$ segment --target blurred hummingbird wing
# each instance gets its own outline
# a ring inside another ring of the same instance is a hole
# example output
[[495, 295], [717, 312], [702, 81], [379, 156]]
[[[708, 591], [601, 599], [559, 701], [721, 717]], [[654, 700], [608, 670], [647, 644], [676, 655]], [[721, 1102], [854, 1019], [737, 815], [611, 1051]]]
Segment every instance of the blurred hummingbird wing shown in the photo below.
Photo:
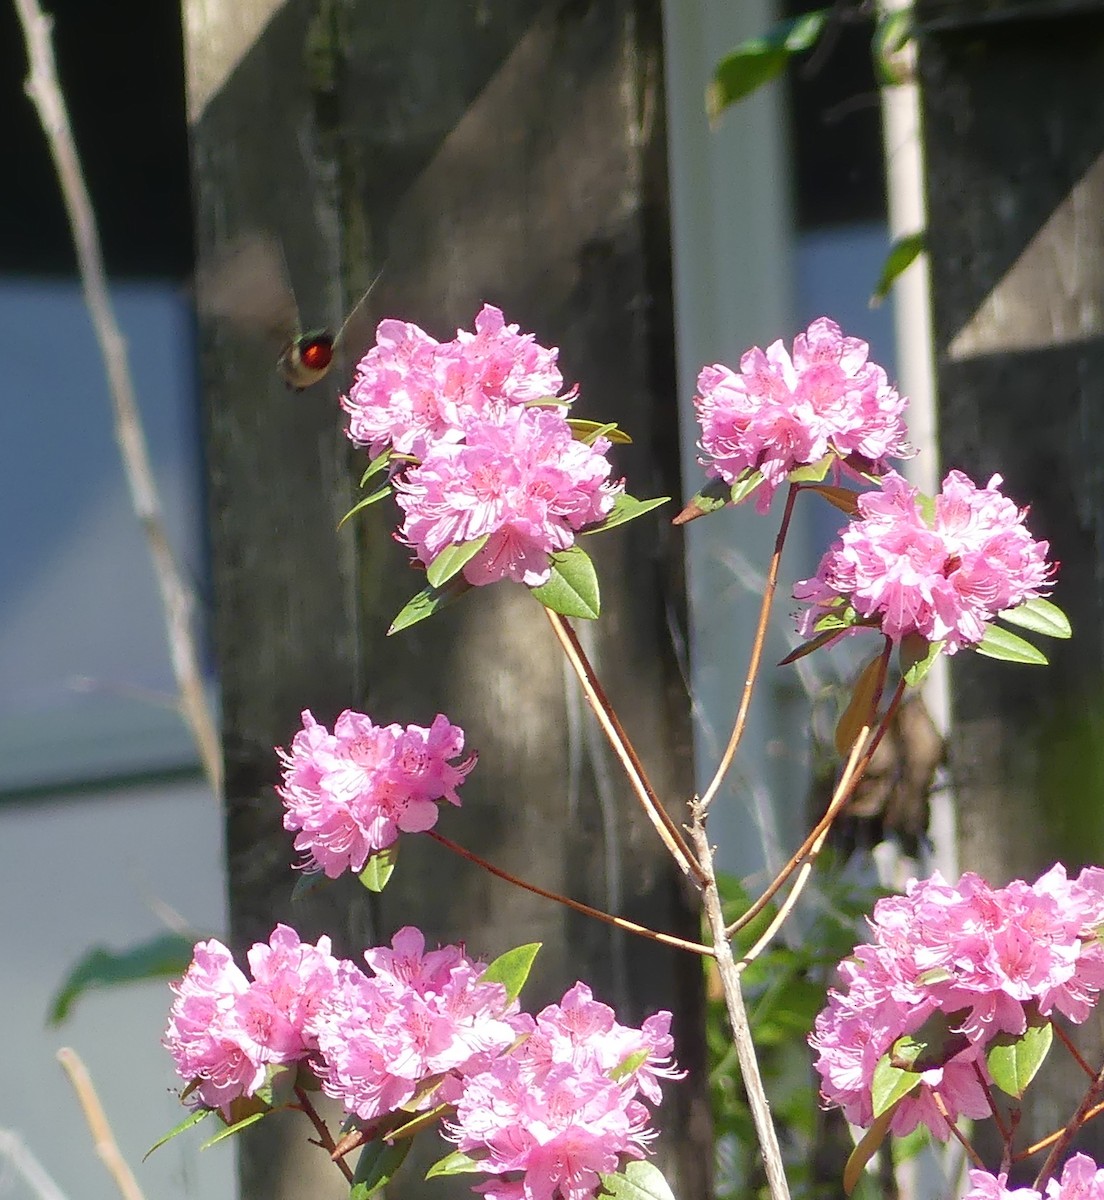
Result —
[[299, 330], [299, 317], [280, 242], [270, 234], [252, 233], [237, 239], [208, 266], [202, 267], [196, 272], [196, 289], [198, 308], [201, 315], [230, 321], [243, 329], [270, 334], [284, 343], [294, 337]]
[[367, 302], [383, 273], [382, 268], [372, 280], [368, 287], [346, 317], [335, 339], [335, 346], [348, 370], [365, 355], [373, 343], [376, 323], [375, 315]]

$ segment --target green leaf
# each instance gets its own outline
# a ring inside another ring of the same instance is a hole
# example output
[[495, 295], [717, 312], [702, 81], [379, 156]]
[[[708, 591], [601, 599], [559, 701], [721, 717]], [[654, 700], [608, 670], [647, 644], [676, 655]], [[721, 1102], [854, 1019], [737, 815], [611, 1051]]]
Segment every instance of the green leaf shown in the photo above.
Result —
[[633, 1074], [646, 1062], [652, 1051], [646, 1047], [627, 1056], [610, 1071], [610, 1077], [612, 1081], [619, 1082]]
[[603, 423], [577, 418], [568, 418], [567, 423], [572, 429], [575, 439], [591, 445], [598, 436], [606, 437], [612, 444], [632, 444], [632, 438], [618, 427], [616, 423]]
[[600, 601], [597, 577], [590, 557], [577, 545], [566, 550], [554, 552], [550, 557], [552, 573], [548, 582], [539, 587], [531, 589], [532, 594], [546, 607], [564, 616], [591, 619], [597, 618], [600, 611]]
[[887, 1056], [890, 1066], [911, 1073], [919, 1073], [944, 1066], [948, 1061], [967, 1047], [969, 1039], [958, 1029], [968, 1014], [967, 1010], [958, 1010], [948, 1014], [940, 1009], [930, 1015], [915, 1032], [899, 1037], [891, 1046]]
[[869, 302], [870, 308], [878, 307], [887, 297], [894, 283], [926, 248], [926, 233], [922, 231], [900, 237], [894, 241], [884, 261], [879, 279]]
[[235, 1136], [246, 1128], [257, 1123], [269, 1114], [270, 1110], [266, 1110], [253, 1113], [229, 1126], [202, 1144], [200, 1149], [205, 1150], [226, 1139]]
[[613, 507], [608, 515], [600, 522], [582, 530], [581, 533], [587, 535], [607, 530], [632, 520], [668, 502], [671, 497], [661, 497], [642, 501], [623, 493], [617, 496]]
[[156, 1150], [181, 1133], [194, 1126], [217, 1110], [208, 1108], [200, 1108], [191, 1112], [179, 1123], [150, 1147], [143, 1157], [143, 1163]]
[[839, 457], [833, 452], [829, 452], [813, 463], [791, 470], [786, 477], [789, 481], [799, 483], [818, 483], [824, 479], [833, 464]]
[[921, 1073], [910, 1071], [891, 1065], [889, 1054], [884, 1054], [875, 1066], [872, 1082], [873, 1115], [877, 1117], [887, 1112], [902, 1099], [918, 1087], [921, 1082]]
[[1047, 665], [1048, 661], [1045, 655], [1035, 647], [1017, 635], [990, 623], [986, 628], [983, 640], [974, 647], [977, 653], [990, 658], [1029, 665]]
[[1035, 1012], [1031, 1018], [1024, 1032], [1018, 1035], [1003, 1033], [996, 1035], [990, 1042], [986, 1051], [986, 1062], [994, 1083], [1010, 1096], [1020, 1098], [1046, 1058], [1053, 1040], [1053, 1027], [1050, 1021]]
[[432, 1165], [426, 1174], [425, 1179], [471, 1173], [479, 1173], [484, 1170], [481, 1162], [458, 1150], [447, 1155]]
[[724, 507], [731, 502], [731, 487], [720, 478], [714, 478], [707, 483], [684, 507], [672, 520], [672, 525], [681, 525]]
[[781, 660], [778, 665], [783, 666], [788, 665], [824, 646], [828, 645], [839, 637], [842, 630], [841, 628], [833, 628], [824, 631], [799, 645]]
[[608, 1194], [616, 1200], [675, 1200], [674, 1195], [664, 1176], [653, 1163], [641, 1160], [632, 1160], [620, 1172], [601, 1175], [603, 1194]]
[[440, 588], [461, 571], [464, 566], [482, 549], [489, 539], [490, 534], [485, 534], [468, 542], [448, 545], [437, 555], [427, 569], [427, 580], [432, 587]]
[[378, 1139], [366, 1144], [361, 1150], [354, 1173], [354, 1181], [349, 1200], [365, 1200], [386, 1185], [401, 1166], [413, 1144], [411, 1139], [392, 1144]]
[[316, 892], [328, 882], [328, 877], [321, 871], [301, 871], [292, 890], [291, 899], [293, 903], [301, 902]]
[[1068, 640], [1073, 634], [1068, 617], [1059, 607], [1040, 597], [1023, 602], [1017, 607], [1002, 611], [999, 615], [1000, 619], [1044, 636]]
[[500, 955], [489, 964], [481, 977], [482, 982], [499, 982], [505, 987], [508, 1001], [512, 1001], [517, 998], [527, 979], [536, 956], [543, 943], [536, 942], [519, 946]]
[[879, 15], [872, 42], [872, 52], [877, 80], [881, 86], [894, 86], [907, 81], [909, 77], [908, 65], [900, 60], [901, 52], [913, 35], [912, 12], [908, 7], [884, 12]]
[[355, 514], [391, 494], [393, 489], [390, 483], [385, 483], [375, 491], [361, 500], [341, 518], [336, 529], [340, 530], [347, 521]]
[[892, 1108], [884, 1112], [873, 1121], [850, 1155], [844, 1169], [842, 1180], [845, 1196], [851, 1196], [860, 1182], [864, 1168], [884, 1142], [889, 1132], [893, 1112]]
[[363, 488], [368, 480], [375, 474], [387, 467], [393, 454], [393, 450], [389, 447], [371, 460], [368, 464], [359, 482], [359, 487]]
[[741, 43], [718, 64], [706, 94], [706, 109], [710, 119], [715, 121], [724, 109], [742, 99], [781, 74], [792, 55], [810, 49], [815, 43], [824, 29], [830, 10], [825, 8], [788, 20], [778, 22], [764, 35]]
[[916, 633], [905, 635], [900, 644], [898, 654], [900, 670], [905, 681], [909, 686], [918, 686], [937, 660], [943, 649], [943, 641], [930, 642], [921, 635]]
[[461, 577], [455, 577], [442, 589], [428, 587], [411, 599], [394, 619], [387, 632], [388, 637], [427, 618], [454, 602], [471, 589], [472, 585]]
[[66, 1020], [77, 1000], [91, 990], [156, 979], [174, 978], [183, 975], [193, 958], [194, 940], [178, 933], [164, 933], [120, 951], [97, 947], [87, 952], [70, 971], [53, 999], [48, 1016], [49, 1024], [56, 1025]]
[[385, 849], [373, 853], [368, 859], [358, 878], [362, 885], [370, 891], [378, 893], [384, 889], [394, 870], [398, 854], [398, 842]]
[[253, 1098], [273, 1109], [280, 1108], [289, 1103], [293, 1096], [298, 1074], [298, 1063], [275, 1064], [271, 1063], [266, 1066], [265, 1082], [253, 1092]]
[[729, 499], [733, 505], [739, 504], [756, 490], [763, 481], [762, 473], [757, 469], [743, 472], [731, 487]]

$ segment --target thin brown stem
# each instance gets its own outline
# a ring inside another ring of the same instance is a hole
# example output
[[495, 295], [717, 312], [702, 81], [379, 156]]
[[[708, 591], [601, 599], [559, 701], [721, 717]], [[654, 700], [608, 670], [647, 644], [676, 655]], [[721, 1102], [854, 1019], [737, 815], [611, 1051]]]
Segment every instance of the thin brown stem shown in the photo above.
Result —
[[619, 759], [643, 809], [680, 869], [701, 885], [701, 872], [680, 829], [667, 812], [650, 782], [640, 760], [573, 629], [561, 615], [545, 607], [545, 612], [568, 660], [580, 681], [586, 699]]
[[57, 1059], [68, 1077], [76, 1095], [93, 1140], [96, 1154], [100, 1158], [124, 1200], [143, 1200], [143, 1194], [129, 1166], [124, 1159], [87, 1070], [75, 1050], [65, 1047], [57, 1051]]
[[208, 702], [191, 618], [197, 607], [194, 593], [176, 562], [169, 541], [134, 390], [126, 346], [111, 303], [96, 220], [71, 129], [67, 108], [58, 80], [51, 39], [52, 23], [34, 0], [14, 0], [24, 33], [30, 69], [25, 90], [37, 109], [53, 160], [71, 227], [85, 300], [101, 351], [112, 398], [115, 434], [134, 508], [150, 552], [164, 612], [170, 656], [178, 690], [177, 707], [195, 740], [207, 779], [217, 796], [222, 786], [222, 753], [217, 727]]
[[864, 729], [853, 745], [850, 757], [824, 815], [767, 888], [745, 913], [727, 928], [730, 937], [754, 919], [773, 898], [789, 878], [808, 858], [813, 848], [829, 828], [861, 780], [900, 703], [906, 684], [900, 681], [888, 708], [861, 755], [856, 762], [857, 751], [863, 747], [865, 736], [868, 731]]
[[930, 1093], [933, 1103], [946, 1123], [950, 1134], [957, 1140], [976, 1167], [984, 1168], [985, 1164], [981, 1157], [965, 1137], [951, 1118], [944, 1102], [937, 1092], [933, 1090]]
[[1011, 1133], [1006, 1125], [994, 1098], [992, 1088], [986, 1079], [979, 1063], [975, 1060], [972, 1065], [973, 1072], [985, 1096], [991, 1116], [1005, 1146], [1008, 1146]]
[[307, 1092], [302, 1087], [296, 1087], [295, 1092], [298, 1102], [296, 1106], [308, 1117], [315, 1129], [318, 1139], [317, 1144], [331, 1155], [331, 1159], [335, 1162], [350, 1185], [354, 1183], [354, 1174], [342, 1157], [334, 1157], [336, 1144], [325, 1122], [314, 1107]]
[[714, 952], [711, 947], [654, 930], [597, 909], [521, 879], [494, 865], [435, 830], [428, 830], [428, 835], [446, 848], [506, 882], [541, 897], [563, 905], [580, 913], [629, 932], [660, 943], [707, 957], [713, 956]]
[[1076, 1111], [1062, 1130], [1052, 1145], [1049, 1152], [1032, 1185], [1036, 1190], [1041, 1192], [1063, 1154], [1077, 1132], [1088, 1119], [1088, 1114], [1095, 1109], [1104, 1090], [1104, 1067], [1094, 1077]]
[[691, 835], [698, 860], [706, 877], [703, 893], [703, 901], [735, 1049], [764, 1167], [771, 1200], [789, 1200], [789, 1191], [778, 1140], [762, 1080], [740, 984], [739, 974], [725, 930], [723, 910], [713, 865], [712, 853], [705, 827], [706, 814], [698, 800], [691, 803]]
[[1090, 1079], [1095, 1077], [1096, 1072], [1080, 1053], [1067, 1034], [1057, 1022], [1052, 1020], [1051, 1023], [1053, 1031], [1081, 1069]]
[[[1056, 1131], [1025, 1149], [1013, 1157], [1013, 1163], [1023, 1161], [1046, 1148], [1053, 1145], [1065, 1132], [1064, 1128]], [[1104, 1101], [1093, 1106], [1085, 1113], [1083, 1124], [1104, 1113]]]
[[783, 548], [800, 485], [790, 484], [783, 515], [770, 562], [754, 640], [740, 703], [729, 740], [712, 780], [702, 795], [700, 801], [703, 811], [707, 811], [730, 768], [745, 730], [751, 701], [759, 671], [766, 639], [773, 600], [776, 590]]

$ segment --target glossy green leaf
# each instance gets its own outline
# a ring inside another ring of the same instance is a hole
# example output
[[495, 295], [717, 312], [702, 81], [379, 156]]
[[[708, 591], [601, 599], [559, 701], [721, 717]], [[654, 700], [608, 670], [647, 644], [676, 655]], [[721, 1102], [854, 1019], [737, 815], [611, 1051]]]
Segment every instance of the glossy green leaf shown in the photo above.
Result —
[[823, 480], [834, 463], [838, 461], [838, 456], [830, 452], [815, 462], [792, 470], [787, 475], [788, 480], [795, 483], [818, 483]]
[[731, 487], [729, 499], [732, 504], [737, 505], [753, 493], [763, 481], [762, 472], [756, 469], [743, 473]]
[[922, 231], [900, 237], [894, 241], [886, 256], [878, 282], [869, 302], [871, 307], [878, 307], [887, 297], [894, 283], [926, 248], [926, 234]]
[[1068, 639], [1073, 635], [1068, 617], [1058, 606], [1040, 597], [1029, 600], [1014, 608], [1002, 611], [999, 615], [1000, 619], [1044, 636], [1061, 639]]
[[376, 893], [382, 892], [394, 871], [398, 855], [398, 842], [388, 847], [372, 854], [359, 874], [358, 879], [365, 888]]
[[597, 618], [600, 611], [600, 601], [598, 583], [593, 564], [588, 555], [577, 545], [550, 555], [552, 573], [548, 582], [539, 587], [531, 589], [533, 595], [546, 607], [564, 616], [591, 619]]
[[620, 1172], [601, 1175], [603, 1196], [607, 1194], [617, 1200], [675, 1200], [674, 1194], [662, 1173], [653, 1163], [642, 1160], [632, 1160]]
[[200, 1149], [205, 1150], [220, 1142], [236, 1135], [245, 1129], [257, 1123], [269, 1114], [270, 1110], [266, 1110], [258, 1112], [254, 1112], [224, 1129], [201, 1145]]
[[1047, 665], [1048, 661], [1045, 655], [1033, 645], [1011, 632], [993, 624], [988, 624], [982, 641], [975, 646], [976, 652], [984, 656], [999, 660], [1029, 665]]
[[350, 1200], [365, 1200], [387, 1184], [405, 1160], [413, 1143], [410, 1139], [392, 1143], [377, 1139], [366, 1144], [358, 1157], [353, 1184], [350, 1194]]
[[180, 1134], [189, 1129], [208, 1117], [217, 1110], [206, 1108], [200, 1108], [191, 1112], [171, 1130], [152, 1145], [142, 1158], [143, 1163], [156, 1150]]
[[432, 1165], [425, 1175], [426, 1179], [456, 1175], [483, 1172], [483, 1164], [458, 1150], [447, 1155]]
[[125, 949], [116, 951], [98, 947], [87, 952], [70, 971], [52, 1001], [48, 1017], [49, 1024], [57, 1025], [66, 1020], [77, 1000], [89, 991], [157, 979], [175, 978], [184, 974], [193, 957], [194, 939], [175, 933], [164, 933]]
[[921, 1073], [910, 1071], [891, 1065], [890, 1056], [886, 1053], [877, 1063], [873, 1074], [872, 1089], [873, 1115], [879, 1116], [887, 1112], [902, 1099], [916, 1089], [921, 1084]]
[[901, 52], [913, 35], [913, 25], [911, 8], [900, 8], [880, 12], [872, 41], [872, 54], [878, 83], [883, 86], [894, 86], [908, 81], [910, 73], [906, 64], [901, 61]]
[[437, 555], [427, 569], [427, 580], [432, 587], [440, 588], [459, 573], [466, 564], [486, 545], [490, 535], [485, 534], [468, 542], [448, 545]]
[[995, 1084], [1009, 1096], [1020, 1099], [1048, 1055], [1053, 1039], [1053, 1027], [1051, 1022], [1036, 1012], [1030, 1020], [1024, 1032], [1018, 1035], [1004, 1033], [996, 1035], [990, 1042], [986, 1050], [986, 1063]]
[[907, 684], [914, 687], [919, 685], [936, 661], [943, 649], [943, 641], [930, 642], [919, 634], [914, 633], [905, 636], [901, 641], [898, 652], [899, 664], [902, 676]]
[[603, 423], [577, 418], [568, 418], [567, 423], [572, 429], [575, 439], [591, 445], [598, 436], [606, 437], [612, 444], [632, 444], [632, 438], [614, 423]]
[[391, 494], [393, 489], [390, 483], [385, 483], [375, 491], [361, 500], [341, 518], [336, 529], [341, 529], [346, 522], [357, 513]]
[[707, 483], [684, 507], [672, 520], [672, 525], [681, 525], [724, 507], [731, 502], [731, 487], [720, 478], [714, 478]]
[[798, 17], [778, 22], [765, 35], [743, 42], [722, 59], [716, 68], [706, 95], [706, 109], [711, 120], [715, 120], [725, 108], [742, 99], [781, 74], [793, 54], [810, 49], [816, 42], [825, 27], [830, 10], [825, 8]]
[[845, 1195], [850, 1196], [855, 1190], [861, 1179], [865, 1166], [880, 1148], [888, 1135], [893, 1112], [892, 1107], [874, 1119], [850, 1155], [844, 1169], [842, 1181]]
[[393, 455], [393, 450], [389, 447], [371, 460], [368, 464], [359, 482], [359, 486], [363, 488], [369, 479], [374, 475], [387, 468]]
[[581, 531], [585, 535], [601, 532], [632, 520], [668, 502], [671, 497], [660, 497], [643, 501], [623, 493], [617, 496], [613, 507], [608, 515], [600, 522]]
[[501, 983], [505, 987], [508, 1001], [513, 1001], [518, 997], [529, 975], [533, 963], [542, 945], [539, 941], [519, 946], [504, 953], [490, 963], [481, 977], [481, 981]]
[[420, 592], [407, 603], [393, 621], [387, 632], [388, 637], [427, 618], [454, 602], [471, 589], [471, 585], [459, 575], [448, 582], [445, 587], [440, 589], [429, 587]]

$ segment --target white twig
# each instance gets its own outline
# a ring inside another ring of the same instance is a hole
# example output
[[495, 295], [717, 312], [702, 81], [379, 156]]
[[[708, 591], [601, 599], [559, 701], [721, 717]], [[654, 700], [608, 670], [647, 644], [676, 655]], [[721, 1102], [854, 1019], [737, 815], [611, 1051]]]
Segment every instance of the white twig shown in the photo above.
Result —
[[14, 1168], [40, 1200], [66, 1200], [66, 1196], [60, 1189], [16, 1133], [10, 1130], [0, 1129], [0, 1157], [4, 1158]]
[[56, 1056], [70, 1080], [92, 1136], [96, 1152], [115, 1183], [123, 1200], [144, 1200], [143, 1194], [130, 1168], [119, 1149], [104, 1111], [86, 1068], [76, 1052], [70, 1048], [60, 1048]]
[[192, 624], [196, 598], [177, 565], [169, 543], [131, 377], [126, 346], [111, 304], [97, 226], [58, 79], [51, 41], [52, 22], [34, 0], [15, 0], [15, 7], [24, 31], [30, 71], [24, 88], [37, 109], [54, 162], [73, 235], [85, 300], [100, 347], [112, 397], [115, 432], [134, 508], [148, 544], [164, 610], [171, 661], [179, 693], [178, 707], [196, 742], [205, 773], [217, 796], [222, 790], [222, 759], [218, 732], [205, 693]]

